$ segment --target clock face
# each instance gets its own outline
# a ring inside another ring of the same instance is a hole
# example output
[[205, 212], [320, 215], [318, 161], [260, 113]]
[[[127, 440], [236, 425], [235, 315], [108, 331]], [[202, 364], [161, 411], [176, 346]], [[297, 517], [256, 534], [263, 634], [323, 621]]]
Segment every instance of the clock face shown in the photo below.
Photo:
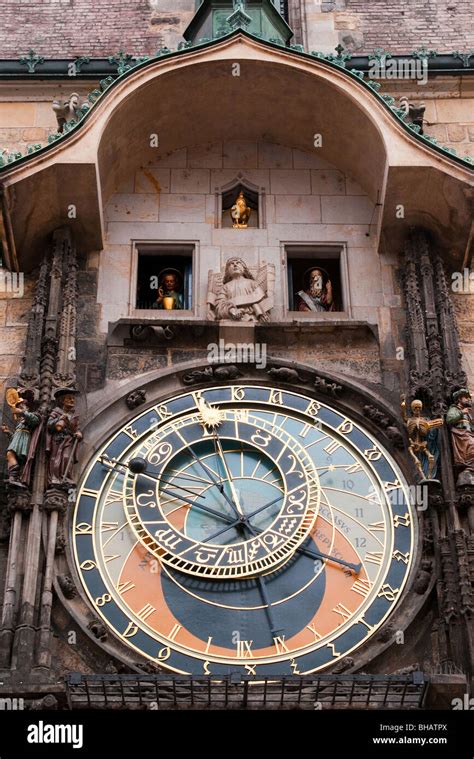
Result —
[[265, 386], [234, 385], [184, 393], [141, 413], [119, 431], [101, 448], [87, 469], [79, 491], [72, 527], [75, 562], [86, 592], [96, 613], [127, 646], [162, 666], [178, 673], [225, 674], [234, 671], [257, 675], [310, 673], [324, 668], [366, 642], [397, 605], [412, 564], [416, 522], [401, 473], [382, 447], [352, 420], [323, 403], [297, 393]]

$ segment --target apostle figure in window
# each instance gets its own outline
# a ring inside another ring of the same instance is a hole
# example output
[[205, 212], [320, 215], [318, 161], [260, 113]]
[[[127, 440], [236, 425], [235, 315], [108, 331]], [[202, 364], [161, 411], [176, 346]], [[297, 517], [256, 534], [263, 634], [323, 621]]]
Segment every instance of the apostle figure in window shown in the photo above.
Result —
[[335, 308], [331, 281], [327, 272], [319, 267], [315, 267], [308, 270], [304, 276], [304, 280], [307, 284], [307, 288], [296, 293], [296, 306], [298, 311], [303, 312], [321, 312], [334, 311]]
[[159, 309], [170, 310], [179, 310], [183, 309], [183, 296], [181, 292], [182, 284], [181, 275], [179, 271], [175, 269], [166, 269], [159, 274], [159, 283], [158, 296], [155, 307]]

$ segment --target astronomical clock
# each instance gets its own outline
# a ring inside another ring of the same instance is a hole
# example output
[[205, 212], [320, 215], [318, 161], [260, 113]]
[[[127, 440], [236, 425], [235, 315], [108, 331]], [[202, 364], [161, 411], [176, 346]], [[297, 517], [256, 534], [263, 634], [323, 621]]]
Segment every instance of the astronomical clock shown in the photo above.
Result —
[[385, 449], [356, 422], [325, 403], [297, 392], [264, 385], [227, 384], [175, 395], [142, 412], [115, 433], [97, 451], [84, 472], [71, 524], [71, 541], [79, 583], [102, 623], [132, 651], [174, 673], [224, 675], [235, 671], [256, 676], [306, 674], [320, 671], [367, 642], [397, 606], [411, 569], [417, 537], [416, 521], [402, 474]]

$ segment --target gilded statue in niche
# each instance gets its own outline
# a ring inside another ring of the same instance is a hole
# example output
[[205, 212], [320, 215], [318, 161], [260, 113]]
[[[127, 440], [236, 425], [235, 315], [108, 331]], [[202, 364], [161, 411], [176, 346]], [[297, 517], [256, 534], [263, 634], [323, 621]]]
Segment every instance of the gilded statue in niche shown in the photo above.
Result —
[[233, 228], [238, 229], [244, 229], [248, 227], [252, 209], [248, 205], [242, 190], [238, 196], [235, 202], [230, 210], [230, 214], [233, 222]]

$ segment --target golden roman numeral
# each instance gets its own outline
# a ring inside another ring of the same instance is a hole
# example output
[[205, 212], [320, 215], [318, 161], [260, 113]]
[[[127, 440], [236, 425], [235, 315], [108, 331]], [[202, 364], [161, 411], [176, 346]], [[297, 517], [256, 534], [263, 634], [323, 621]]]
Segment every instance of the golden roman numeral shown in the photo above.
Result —
[[123, 583], [119, 583], [116, 587], [117, 590], [119, 594], [123, 594], [128, 591], [136, 587], [134, 583], [130, 581], [127, 581]]
[[317, 631], [314, 626], [315, 625], [310, 624], [306, 626], [313, 634], [315, 640], [320, 640], [323, 638], [322, 637]]
[[289, 650], [285, 642], [285, 636], [279, 636], [273, 638], [274, 645], [276, 649], [278, 654], [284, 653], [285, 652], [289, 652]]
[[234, 412], [234, 416], [235, 420], [239, 422], [248, 423], [249, 419], [249, 409], [236, 409]]
[[348, 473], [355, 473], [362, 470], [362, 466], [360, 463], [356, 462], [356, 463], [348, 467], [344, 467], [345, 471]]
[[355, 582], [351, 588], [351, 590], [365, 598], [367, 596], [373, 585], [372, 581], [359, 579]]
[[101, 526], [101, 531], [102, 533], [110, 531], [113, 531], [118, 528], [119, 524], [118, 522], [103, 522]]
[[384, 522], [380, 522], [376, 523], [372, 523], [368, 525], [368, 530], [372, 533], [376, 533], [374, 532], [380, 531], [384, 532], [385, 531], [385, 527]]
[[313, 426], [307, 423], [306, 423], [299, 433], [298, 434], [300, 437], [305, 438], [306, 438], [310, 430], [313, 429]]
[[382, 563], [383, 553], [381, 552], [368, 552], [365, 556], [365, 561], [369, 563], [372, 563], [376, 565], [381, 565]]
[[141, 610], [136, 613], [139, 618], [143, 621], [144, 621], [152, 614], [156, 611], [155, 607], [151, 606], [150, 604], [146, 604]]
[[111, 561], [115, 560], [115, 559], [120, 557], [121, 556], [117, 554], [117, 555], [104, 556], [104, 559], [105, 563], [109, 563]]
[[247, 664], [243, 666], [247, 672], [252, 675], [256, 675], [256, 664]]
[[334, 439], [332, 442], [325, 447], [324, 446], [324, 450], [328, 455], [332, 455], [337, 450], [341, 447], [341, 443], [340, 443]]
[[251, 647], [254, 641], [238, 640], [237, 645], [236, 658], [253, 658], [253, 653]]
[[105, 506], [107, 506], [111, 504], [112, 503], [121, 502], [123, 497], [121, 492], [112, 490], [111, 490], [107, 492], [105, 499]]
[[182, 628], [182, 626], [178, 624], [175, 624], [168, 636], [169, 639], [173, 641], [175, 640], [178, 634]]
[[332, 611], [340, 615], [343, 619], [343, 621], [345, 621], [351, 617], [352, 613], [352, 612], [345, 607], [342, 603], [339, 603]]

